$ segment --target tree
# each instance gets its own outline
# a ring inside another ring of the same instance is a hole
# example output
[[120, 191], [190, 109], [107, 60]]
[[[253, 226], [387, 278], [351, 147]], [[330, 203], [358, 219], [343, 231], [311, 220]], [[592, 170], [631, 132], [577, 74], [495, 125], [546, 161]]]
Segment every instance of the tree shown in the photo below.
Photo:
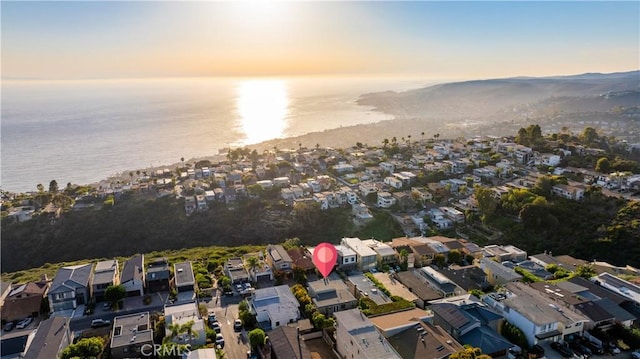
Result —
[[193, 329], [194, 324], [195, 324], [194, 320], [190, 320], [180, 326], [180, 332], [187, 335], [188, 339], [186, 341], [190, 343], [193, 338], [197, 338], [199, 337], [199, 333]]
[[181, 329], [181, 325], [177, 323], [171, 323], [166, 326], [166, 328], [170, 331], [169, 335], [163, 338], [163, 343], [164, 343], [168, 342], [177, 337], [180, 333]]
[[283, 244], [283, 248], [287, 249], [287, 250], [300, 247], [301, 243], [300, 239], [296, 237], [292, 238], [286, 239], [284, 243]]
[[112, 307], [126, 296], [126, 290], [124, 286], [122, 285], [112, 285], [108, 287], [107, 287], [104, 294], [105, 300], [106, 300], [111, 303]]
[[49, 185], [49, 192], [54, 194], [58, 192], [58, 185], [56, 180], [52, 180]]
[[480, 186], [475, 186], [475, 197], [478, 204], [478, 209], [482, 216], [482, 221], [484, 222], [494, 214], [497, 208], [498, 202], [494, 196], [492, 190], [488, 188]]
[[72, 344], [65, 348], [60, 355], [61, 359], [80, 358], [97, 358], [102, 352], [104, 348], [105, 340], [101, 337], [92, 337], [88, 338], [84, 338], [80, 340], [75, 344]]
[[462, 261], [462, 255], [460, 251], [456, 250], [451, 250], [448, 254], [448, 259], [449, 263], [454, 264], [460, 264]]
[[39, 185], [38, 183], [36, 187], [38, 191], [38, 192], [42, 193], [44, 191], [44, 187], [40, 182]]
[[259, 264], [259, 260], [258, 258], [254, 256], [251, 256], [246, 259], [246, 266], [250, 273], [254, 273], [255, 269], [257, 268]]
[[585, 144], [590, 145], [598, 141], [599, 137], [596, 130], [594, 128], [590, 127], [585, 127], [580, 137], [580, 138]]
[[248, 333], [249, 342], [252, 348], [256, 348], [260, 346], [264, 345], [266, 337], [265, 333], [262, 329], [258, 328], [256, 328]]
[[576, 267], [576, 271], [575, 271], [577, 275], [584, 278], [589, 279], [597, 274], [594, 269], [592, 265], [588, 264], [590, 265], [580, 265]]
[[383, 140], [383, 148], [386, 148], [388, 146], [389, 142], [390, 141], [386, 138], [384, 139]]
[[595, 171], [599, 173], [610, 173], [611, 169], [611, 164], [608, 158], [604, 157], [602, 157], [596, 161]]
[[535, 185], [533, 189], [533, 192], [540, 195], [545, 197], [549, 197], [551, 195], [551, 191], [553, 186], [553, 183], [551, 177], [547, 176], [540, 176], [537, 180]]

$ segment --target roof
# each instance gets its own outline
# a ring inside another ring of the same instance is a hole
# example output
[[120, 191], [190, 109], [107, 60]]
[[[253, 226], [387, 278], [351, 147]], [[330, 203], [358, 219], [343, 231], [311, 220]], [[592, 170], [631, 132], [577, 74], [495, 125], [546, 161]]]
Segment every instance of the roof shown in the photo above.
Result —
[[622, 322], [632, 320], [636, 320], [636, 316], [630, 313], [610, 299], [608, 298], [604, 298], [593, 301], [605, 310], [615, 316], [617, 321]]
[[376, 252], [365, 244], [358, 238], [343, 238], [342, 241], [343, 244], [351, 248], [357, 255], [361, 257], [376, 256]]
[[435, 304], [432, 304], [431, 307], [435, 315], [439, 317], [446, 323], [450, 326], [455, 329], [460, 329], [466, 326], [470, 325], [474, 322], [466, 315], [464, 313], [457, 305], [449, 303], [439, 303]]
[[404, 358], [423, 358], [436, 359], [445, 358], [454, 353], [463, 350], [464, 347], [439, 326], [434, 326], [430, 324], [422, 322], [416, 322], [415, 326], [407, 329], [393, 336], [388, 339], [390, 343], [398, 352]]
[[193, 285], [195, 282], [192, 266], [190, 260], [185, 262], [175, 263], [174, 266], [175, 285], [178, 286], [189, 285]]
[[494, 275], [495, 275], [508, 282], [513, 281], [519, 280], [523, 277], [511, 268], [505, 266], [488, 258], [481, 258], [480, 263], [481, 267], [484, 267]]
[[388, 244], [374, 239], [368, 239], [370, 240], [361, 241], [370, 248], [374, 250], [377, 254], [383, 257], [390, 256], [395, 256], [396, 254], [395, 250]]
[[468, 344], [474, 347], [480, 348], [484, 354], [490, 355], [502, 352], [514, 346], [514, 345], [498, 334], [486, 325], [481, 325], [481, 326], [473, 329], [458, 338], [463, 343]]
[[26, 345], [29, 335], [24, 335], [16, 337], [8, 338], [3, 338], [0, 342], [0, 352], [2, 355], [2, 357], [9, 357], [13, 358], [13, 357], [17, 358], [25, 349]]
[[367, 277], [362, 274], [356, 274], [348, 276], [348, 280], [361, 292], [370, 299], [379, 305], [392, 302], [391, 299], [378, 289], [374, 283]]
[[100, 284], [104, 284], [111, 283], [114, 281], [115, 271], [111, 270], [109, 271], [102, 271], [94, 274], [93, 284], [95, 285]]
[[61, 292], [65, 292], [75, 288], [84, 287], [88, 287], [92, 273], [93, 264], [89, 263], [90, 264], [63, 267], [58, 270], [50, 288], [49, 293]]
[[357, 344], [361, 352], [361, 357], [373, 359], [385, 359], [400, 358], [396, 351], [376, 329], [372, 322], [358, 309], [352, 309], [348, 310], [336, 312], [334, 314], [337, 325], [344, 327], [347, 332], [353, 337], [355, 345]]
[[422, 309], [414, 308], [412, 309], [371, 317], [370, 320], [375, 326], [383, 332], [399, 327], [408, 325], [412, 325], [416, 322], [424, 321], [426, 319], [432, 317], [432, 314]]
[[280, 326], [267, 332], [268, 337], [271, 344], [271, 349], [275, 356], [280, 358], [311, 359], [311, 353], [304, 340], [299, 337], [297, 328], [286, 326]]
[[538, 291], [545, 296], [553, 300], [560, 301], [572, 306], [576, 305], [590, 301], [591, 300], [582, 296], [568, 291], [556, 285], [550, 283], [542, 282], [537, 282], [535, 283], [531, 283], [530, 286]]
[[435, 252], [431, 247], [424, 243], [415, 240], [410, 238], [401, 237], [399, 238], [394, 238], [392, 241], [391, 246], [395, 248], [408, 247], [415, 252], [420, 255], [425, 255], [434, 254]]
[[148, 263], [146, 281], [161, 280], [168, 280], [170, 277], [170, 272], [167, 258], [154, 258]]
[[586, 288], [595, 295], [600, 298], [608, 298], [615, 302], [615, 303], [619, 305], [629, 300], [629, 299], [611, 291], [603, 287], [584, 278], [580, 277], [574, 277], [567, 280], [570, 282], [582, 286]]
[[94, 271], [96, 273], [102, 272], [105, 271], [114, 271], [116, 270], [118, 266], [118, 262], [114, 259], [115, 260], [111, 260], [99, 261], [96, 265]]
[[287, 262], [291, 263], [292, 261], [291, 257], [289, 255], [282, 245], [270, 245], [268, 246], [267, 247], [267, 251], [276, 263], [283, 262]]
[[417, 297], [424, 301], [427, 301], [439, 299], [443, 297], [443, 295], [428, 286], [419, 278], [415, 275], [413, 271], [405, 271], [394, 274], [394, 277], [406, 286], [410, 292], [414, 293]]
[[56, 358], [61, 349], [61, 345], [66, 342], [71, 340], [69, 332], [68, 318], [64, 317], [52, 317], [41, 322], [38, 327], [34, 337], [24, 357], [25, 359], [50, 358]]
[[541, 325], [559, 322], [567, 324], [571, 324], [582, 321], [589, 321], [586, 317], [580, 314], [567, 310], [563, 310], [554, 304], [549, 304], [549, 298], [542, 295], [541, 293], [525, 284], [512, 282], [504, 285], [511, 294], [502, 302], [508, 307], [516, 311], [532, 322]]
[[111, 342], [110, 348], [126, 346], [134, 344], [153, 342], [153, 332], [150, 323], [150, 319], [149, 312], [144, 312], [115, 317], [113, 323]]
[[432, 267], [423, 267], [418, 270], [419, 274], [426, 279], [442, 293], [446, 295], [451, 293], [455, 293], [460, 289], [455, 283]]
[[121, 276], [121, 284], [136, 279], [142, 281], [144, 274], [144, 268], [143, 264], [144, 260], [144, 255], [137, 255], [125, 261]]
[[294, 266], [306, 270], [314, 269], [315, 267], [311, 258], [307, 255], [305, 250], [302, 248], [294, 248], [287, 250], [287, 252], [291, 258]]
[[596, 323], [609, 320], [614, 320], [615, 316], [602, 307], [596, 302], [586, 302], [575, 305], [575, 308], [585, 315], [594, 322]]
[[349, 290], [347, 286], [337, 274], [332, 273], [329, 277], [310, 282], [308, 284], [313, 300], [314, 304], [319, 308], [349, 302], [356, 302], [357, 300]]
[[278, 286], [256, 289], [251, 299], [252, 304], [256, 311], [279, 311], [283, 310], [287, 311], [298, 312], [299, 303], [291, 291], [287, 284]]
[[192, 350], [182, 358], [191, 359], [215, 359], [217, 358], [216, 353], [214, 348], [200, 348], [202, 349]]
[[595, 278], [596, 282], [600, 282], [615, 292], [636, 302], [636, 303], [640, 303], [640, 286], [634, 284], [630, 282], [617, 277], [609, 273], [605, 272], [600, 274]]
[[409, 301], [414, 301], [419, 298], [413, 293], [407, 288], [402, 283], [395, 279], [393, 275], [388, 273], [374, 273], [373, 275], [377, 280], [381, 282], [383, 286], [389, 290], [390, 294], [401, 297]]
[[[335, 245], [336, 251], [338, 252], [339, 256], [345, 257], [350, 256], [356, 256], [356, 252], [352, 250], [352, 249], [345, 245], [340, 245], [342, 244], [338, 245]], [[310, 252], [313, 253], [313, 251]]]
[[31, 282], [26, 284], [15, 286], [5, 300], [1, 313], [3, 320], [11, 320], [22, 319], [40, 311], [42, 300], [50, 284], [46, 282]]
[[486, 274], [479, 267], [473, 266], [463, 267], [457, 269], [446, 268], [438, 270], [438, 271], [443, 274], [449, 279], [457, 285], [467, 291], [474, 289], [478, 289], [483, 290], [486, 286]]

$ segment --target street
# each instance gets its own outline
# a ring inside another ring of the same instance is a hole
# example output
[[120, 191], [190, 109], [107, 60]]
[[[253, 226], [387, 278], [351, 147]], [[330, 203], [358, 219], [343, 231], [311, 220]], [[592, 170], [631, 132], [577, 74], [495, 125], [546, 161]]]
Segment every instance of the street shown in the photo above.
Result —
[[[209, 311], [213, 310], [221, 327], [221, 333], [225, 340], [224, 352], [227, 358], [241, 359], [247, 357], [247, 353], [250, 349], [246, 331], [239, 332], [235, 332], [233, 328], [234, 320], [238, 318], [238, 304], [243, 298], [240, 296], [236, 295], [231, 297], [224, 296], [212, 297], [206, 304]], [[220, 294], [218, 291], [213, 293]]]

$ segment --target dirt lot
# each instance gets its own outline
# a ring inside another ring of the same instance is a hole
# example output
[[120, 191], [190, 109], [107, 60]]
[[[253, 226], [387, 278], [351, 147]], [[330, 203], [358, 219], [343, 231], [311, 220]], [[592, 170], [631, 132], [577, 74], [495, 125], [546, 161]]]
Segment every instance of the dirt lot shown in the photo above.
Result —
[[338, 358], [333, 352], [329, 346], [324, 340], [323, 338], [317, 338], [311, 340], [305, 341], [308, 347], [311, 352], [313, 359], [336, 359]]

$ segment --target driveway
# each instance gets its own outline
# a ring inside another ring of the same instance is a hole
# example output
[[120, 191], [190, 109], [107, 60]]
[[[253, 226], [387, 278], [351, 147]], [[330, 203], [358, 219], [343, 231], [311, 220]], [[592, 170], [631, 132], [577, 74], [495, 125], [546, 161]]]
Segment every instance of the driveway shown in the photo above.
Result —
[[[224, 296], [221, 297], [217, 296], [210, 299], [206, 304], [209, 311], [214, 311], [221, 327], [221, 333], [225, 340], [225, 345], [224, 350], [227, 358], [241, 359], [246, 358], [246, 354], [249, 349], [248, 339], [246, 331], [239, 332], [235, 332], [233, 328], [234, 321], [238, 316], [238, 304], [243, 298], [240, 296], [234, 296], [230, 297]], [[218, 292], [213, 293], [218, 294]]]

